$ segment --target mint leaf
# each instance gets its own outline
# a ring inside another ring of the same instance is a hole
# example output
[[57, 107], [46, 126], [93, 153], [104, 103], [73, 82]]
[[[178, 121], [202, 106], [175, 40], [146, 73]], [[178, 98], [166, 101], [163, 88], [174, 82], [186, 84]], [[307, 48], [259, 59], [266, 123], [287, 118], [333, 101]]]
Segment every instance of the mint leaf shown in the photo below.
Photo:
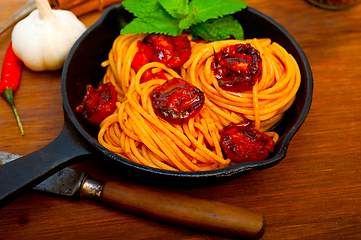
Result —
[[178, 24], [179, 20], [174, 18], [164, 10], [163, 10], [150, 14], [148, 14], [146, 18], [136, 18], [134, 19], [122, 29], [120, 33], [123, 34], [134, 33], [132, 34], [141, 33], [156, 33], [167, 34], [172, 36], [176, 36], [182, 33], [183, 29], [179, 29]]
[[148, 14], [152, 14], [156, 12], [164, 10], [162, 9], [164, 8], [160, 5], [158, 0], [127, 0], [122, 2], [122, 4], [127, 11], [132, 13], [137, 17], [143, 17], [141, 18], [147, 17]]
[[188, 0], [159, 0], [160, 5], [173, 17], [179, 19], [183, 18], [187, 15], [188, 11]]
[[193, 23], [196, 15], [197, 13], [197, 9], [195, 8], [189, 8], [189, 9], [188, 13], [186, 17], [180, 20], [179, 24], [179, 28], [184, 29], [186, 30], [190, 28], [190, 27]]
[[234, 17], [230, 15], [222, 18], [219, 18], [215, 20], [208, 20], [207, 22], [201, 23], [194, 25], [192, 25], [190, 33], [191, 33], [193, 39], [200, 37], [205, 40], [210, 41], [215, 41], [227, 39], [233, 37], [240, 40], [244, 40], [244, 34], [242, 26], [238, 22], [238, 21], [233, 18]]
[[239, 39], [244, 39], [243, 30], [240, 24], [230, 15], [247, 7], [247, 4], [238, 0], [193, 0], [189, 2], [189, 0], [124, 0], [123, 5], [126, 10], [134, 14], [135, 18], [121, 30], [121, 34], [134, 33], [150, 33], [167, 34], [173, 36], [179, 35], [185, 30], [190, 32], [194, 39], [200, 37], [206, 40], [213, 41], [226, 39], [232, 37]]
[[190, 3], [190, 8], [196, 7], [194, 8], [198, 9], [198, 11], [197, 15], [195, 17], [194, 23], [196, 24], [202, 22], [204, 22], [210, 19], [213, 19], [225, 16], [225, 15], [232, 14], [243, 9], [247, 7], [247, 3], [237, 0], [192, 0]]

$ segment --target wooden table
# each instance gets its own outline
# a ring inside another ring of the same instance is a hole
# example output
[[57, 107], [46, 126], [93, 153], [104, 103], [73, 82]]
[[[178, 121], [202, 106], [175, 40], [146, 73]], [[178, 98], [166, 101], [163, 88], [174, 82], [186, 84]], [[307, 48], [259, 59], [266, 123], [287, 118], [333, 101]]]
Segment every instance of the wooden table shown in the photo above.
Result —
[[[342, 11], [330, 11], [317, 8], [305, 1], [247, 0], [248, 4], [273, 18], [287, 29], [299, 43], [308, 57], [314, 76], [314, 95], [311, 110], [305, 122], [291, 142], [286, 158], [272, 168], [251, 172], [235, 180], [220, 185], [197, 189], [174, 189], [177, 191], [244, 207], [250, 210], [265, 214], [267, 222], [266, 230], [262, 239], [330, 239], [361, 238], [361, 212], [360, 208], [361, 190], [361, 149], [360, 145], [361, 117], [361, 5]], [[160, 223], [113, 209], [88, 200], [75, 201], [37, 193], [27, 193], [7, 206], [0, 210], [0, 239], [152, 239], [227, 239], [223, 237]], [[7, 103], [1, 97], [0, 102], [0, 150], [25, 155], [43, 147], [53, 140], [60, 132], [63, 126], [62, 96], [60, 91], [61, 71], [36, 73], [24, 68], [20, 86], [15, 95], [15, 100], [25, 131], [25, 136], [20, 136], [13, 113]], [[122, 180], [120, 176], [110, 167], [109, 163], [95, 160], [77, 164], [70, 167], [89, 173], [95, 177], [104, 180]], [[0, 11], [0, 22], [4, 21], [27, 0], [3, 1]], [[11, 35], [11, 29], [0, 36], [0, 63], [2, 63]], [[80, 17], [80, 20], [89, 26], [100, 17], [101, 12], [94, 12]]]

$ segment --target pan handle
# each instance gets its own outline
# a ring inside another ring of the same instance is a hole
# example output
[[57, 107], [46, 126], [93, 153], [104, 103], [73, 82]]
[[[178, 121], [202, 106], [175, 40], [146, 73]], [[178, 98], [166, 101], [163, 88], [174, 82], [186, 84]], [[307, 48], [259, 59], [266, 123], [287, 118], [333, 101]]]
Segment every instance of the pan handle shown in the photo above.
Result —
[[90, 159], [90, 157], [94, 157], [94, 151], [90, 144], [85, 141], [85, 140], [65, 116], [65, 121], [63, 129], [59, 135], [54, 140], [44, 147], [30, 154], [8, 163], [4, 165], [0, 166], [0, 209], [2, 208], [14, 200], [27, 190], [32, 188], [53, 174], [62, 169], [75, 163]]

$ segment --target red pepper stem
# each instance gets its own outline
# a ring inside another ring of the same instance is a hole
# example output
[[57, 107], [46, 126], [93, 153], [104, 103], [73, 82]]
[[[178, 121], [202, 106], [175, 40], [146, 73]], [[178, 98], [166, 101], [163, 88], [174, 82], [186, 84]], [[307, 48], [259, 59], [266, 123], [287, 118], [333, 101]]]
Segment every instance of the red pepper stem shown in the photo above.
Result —
[[22, 126], [19, 115], [18, 114], [14, 101], [14, 92], [13, 88], [4, 88], [3, 91], [2, 95], [11, 106], [14, 112], [20, 131], [20, 133], [23, 137], [24, 133], [23, 126]]

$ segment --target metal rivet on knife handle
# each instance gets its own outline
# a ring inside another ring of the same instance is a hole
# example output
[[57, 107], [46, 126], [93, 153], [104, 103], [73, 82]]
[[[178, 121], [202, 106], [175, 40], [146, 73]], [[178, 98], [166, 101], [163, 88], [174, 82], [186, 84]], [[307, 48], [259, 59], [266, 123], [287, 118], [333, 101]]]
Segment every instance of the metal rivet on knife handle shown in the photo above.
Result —
[[81, 198], [85, 198], [99, 200], [101, 199], [102, 189], [103, 191], [104, 182], [99, 180], [95, 179], [88, 175], [84, 180], [80, 189], [80, 196]]

